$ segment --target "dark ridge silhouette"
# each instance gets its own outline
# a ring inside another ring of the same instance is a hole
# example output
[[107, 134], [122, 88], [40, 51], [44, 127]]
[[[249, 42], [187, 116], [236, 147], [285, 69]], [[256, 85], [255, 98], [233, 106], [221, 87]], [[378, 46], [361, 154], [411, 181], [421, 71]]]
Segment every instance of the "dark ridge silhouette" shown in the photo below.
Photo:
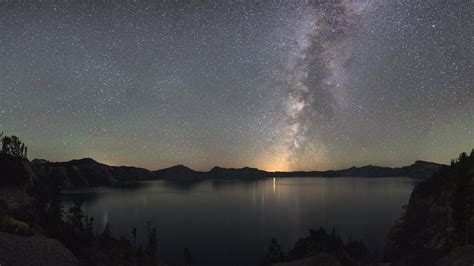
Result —
[[109, 166], [98, 162], [90, 158], [83, 158], [85, 159], [73, 160], [66, 162], [48, 162], [44, 160], [33, 160], [32, 163], [34, 174], [34, 182], [38, 182], [44, 185], [51, 184], [59, 182], [60, 186], [68, 188], [77, 187], [115, 186], [125, 182], [134, 182], [157, 179], [156, 174], [148, 170], [142, 168], [123, 166]]
[[391, 177], [404, 176], [416, 178], [428, 178], [442, 166], [442, 164], [422, 161], [416, 161], [414, 164], [399, 168], [383, 167], [370, 165], [361, 167], [352, 167], [347, 169], [322, 171], [306, 171], [286, 172], [276, 172], [272, 174], [277, 177]]
[[270, 177], [271, 173], [254, 168], [245, 167], [243, 168], [228, 168], [214, 167], [206, 174], [207, 178], [216, 179], [224, 178], [235, 179], [242, 179], [261, 178]]
[[45, 160], [36, 159], [31, 162], [34, 173], [34, 181], [46, 184], [59, 180], [62, 187], [70, 188], [77, 187], [116, 186], [129, 182], [135, 182], [149, 180], [164, 179], [172, 181], [183, 182], [198, 181], [208, 179], [234, 179], [247, 180], [276, 177], [395, 177], [404, 176], [418, 178], [425, 178], [429, 177], [441, 167], [441, 164], [421, 161], [417, 161], [412, 165], [399, 168], [382, 167], [369, 165], [362, 167], [353, 167], [341, 170], [317, 171], [275, 172], [270, 172], [248, 167], [240, 168], [229, 168], [215, 167], [206, 172], [200, 171], [196, 171], [183, 165], [179, 165], [155, 171], [151, 171], [141, 168], [125, 166], [111, 166], [100, 163], [90, 158], [83, 158], [85, 159], [73, 160], [66, 162], [49, 162]]
[[167, 168], [156, 171], [153, 172], [157, 178], [186, 181], [196, 181], [202, 179], [204, 176], [204, 172], [201, 172], [193, 170], [185, 166], [181, 165], [178, 165]]

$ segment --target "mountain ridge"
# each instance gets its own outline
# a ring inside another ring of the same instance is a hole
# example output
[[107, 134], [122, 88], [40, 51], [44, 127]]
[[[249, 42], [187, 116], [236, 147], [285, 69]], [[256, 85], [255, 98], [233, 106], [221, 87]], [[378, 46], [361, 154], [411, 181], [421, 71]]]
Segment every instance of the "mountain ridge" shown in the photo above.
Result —
[[51, 185], [56, 184], [62, 187], [70, 188], [78, 187], [114, 186], [129, 182], [136, 182], [150, 180], [162, 179], [181, 182], [188, 181], [197, 181], [209, 179], [243, 179], [247, 180], [274, 177], [375, 177], [390, 177], [405, 176], [417, 178], [424, 178], [429, 177], [443, 165], [441, 164], [423, 161], [418, 161], [408, 166], [394, 168], [369, 165], [360, 167], [352, 167], [340, 170], [310, 171], [272, 172], [250, 167], [234, 168], [225, 168], [217, 166], [208, 171], [197, 171], [183, 165], [177, 165], [162, 169], [153, 171], [142, 168], [130, 166], [112, 166], [101, 163], [91, 158], [85, 158], [81, 159], [76, 159], [64, 162], [52, 162], [42, 159], [35, 159], [31, 161], [35, 181]]

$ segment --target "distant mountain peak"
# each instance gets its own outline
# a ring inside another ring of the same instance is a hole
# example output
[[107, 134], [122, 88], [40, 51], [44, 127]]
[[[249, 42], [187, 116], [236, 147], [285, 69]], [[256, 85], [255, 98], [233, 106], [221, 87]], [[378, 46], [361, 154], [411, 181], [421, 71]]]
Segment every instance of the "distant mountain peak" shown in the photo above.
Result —
[[416, 160], [418, 161], [415, 161], [413, 165], [429, 165], [433, 166], [438, 165], [442, 165], [437, 163], [431, 162], [420, 160]]
[[69, 161], [69, 163], [78, 164], [101, 164], [95, 160], [91, 158], [87, 157], [88, 158], [77, 159]]
[[213, 172], [211, 171], [220, 170], [255, 170], [262, 171], [264, 170], [259, 170], [261, 169], [246, 166], [241, 168], [226, 168], [218, 166], [215, 166], [209, 171]]
[[32, 166], [36, 166], [43, 165], [49, 163], [49, 161], [44, 159], [34, 159], [30, 162]]

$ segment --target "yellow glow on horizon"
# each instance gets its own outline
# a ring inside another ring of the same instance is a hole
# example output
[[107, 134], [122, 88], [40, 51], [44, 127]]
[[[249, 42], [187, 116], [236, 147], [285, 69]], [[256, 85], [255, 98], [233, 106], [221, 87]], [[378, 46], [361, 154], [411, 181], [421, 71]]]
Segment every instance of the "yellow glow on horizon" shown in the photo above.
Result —
[[257, 168], [270, 172], [282, 172], [289, 171], [290, 169], [289, 164], [285, 162], [275, 161], [271, 161], [267, 162], [261, 162]]

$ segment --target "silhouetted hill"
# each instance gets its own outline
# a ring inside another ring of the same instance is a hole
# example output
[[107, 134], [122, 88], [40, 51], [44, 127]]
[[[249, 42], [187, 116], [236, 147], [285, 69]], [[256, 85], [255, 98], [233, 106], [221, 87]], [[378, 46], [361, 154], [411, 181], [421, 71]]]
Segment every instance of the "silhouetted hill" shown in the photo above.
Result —
[[269, 172], [253, 168], [246, 167], [242, 168], [229, 168], [215, 167], [206, 172], [196, 171], [185, 166], [179, 165], [155, 171], [151, 171], [142, 168], [121, 166], [109, 166], [98, 162], [90, 158], [83, 158], [85, 159], [74, 160], [66, 162], [49, 162], [45, 160], [34, 159], [31, 163], [33, 169], [35, 181], [48, 185], [57, 184], [62, 187], [81, 187], [112, 186], [121, 184], [123, 182], [132, 182], [159, 179], [165, 179], [180, 182], [197, 181], [207, 179], [236, 179], [247, 180], [274, 177], [391, 177], [404, 176], [422, 178], [431, 176], [441, 165], [434, 163], [418, 161], [409, 166], [398, 168], [383, 167], [375, 166], [353, 167], [341, 170], [317, 171], [273, 172]]
[[229, 179], [254, 179], [268, 177], [269, 173], [265, 171], [260, 170], [256, 168], [251, 168], [247, 167], [241, 168], [229, 168], [213, 167], [206, 175], [207, 178], [216, 179], [222, 179], [220, 178]]
[[201, 179], [204, 178], [203, 172], [196, 171], [182, 165], [176, 165], [178, 166], [174, 166], [167, 168], [159, 170], [153, 172], [157, 178], [169, 179], [173, 180], [186, 181], [196, 181]]
[[397, 168], [374, 166], [370, 165], [361, 167], [352, 167], [347, 169], [339, 170], [317, 171], [310, 171], [306, 172], [302, 171], [292, 172], [276, 172], [272, 174], [277, 177], [391, 177], [404, 176], [418, 178], [428, 178], [439, 169], [443, 165], [435, 163], [420, 161], [416, 161], [413, 165]]
[[402, 175], [418, 178], [426, 178], [431, 177], [434, 173], [438, 171], [442, 165], [440, 164], [430, 162], [422, 161], [418, 160], [420, 161], [417, 161], [413, 164], [409, 166], [398, 168]]
[[98, 162], [90, 158], [75, 160], [65, 162], [48, 162], [44, 160], [33, 160], [32, 163], [34, 174], [34, 181], [42, 183], [44, 185], [51, 185], [56, 184], [62, 187], [82, 187], [111, 186], [116, 185], [122, 182], [131, 182], [155, 179], [156, 177], [154, 173], [146, 169], [134, 167], [116, 166], [109, 166]]

